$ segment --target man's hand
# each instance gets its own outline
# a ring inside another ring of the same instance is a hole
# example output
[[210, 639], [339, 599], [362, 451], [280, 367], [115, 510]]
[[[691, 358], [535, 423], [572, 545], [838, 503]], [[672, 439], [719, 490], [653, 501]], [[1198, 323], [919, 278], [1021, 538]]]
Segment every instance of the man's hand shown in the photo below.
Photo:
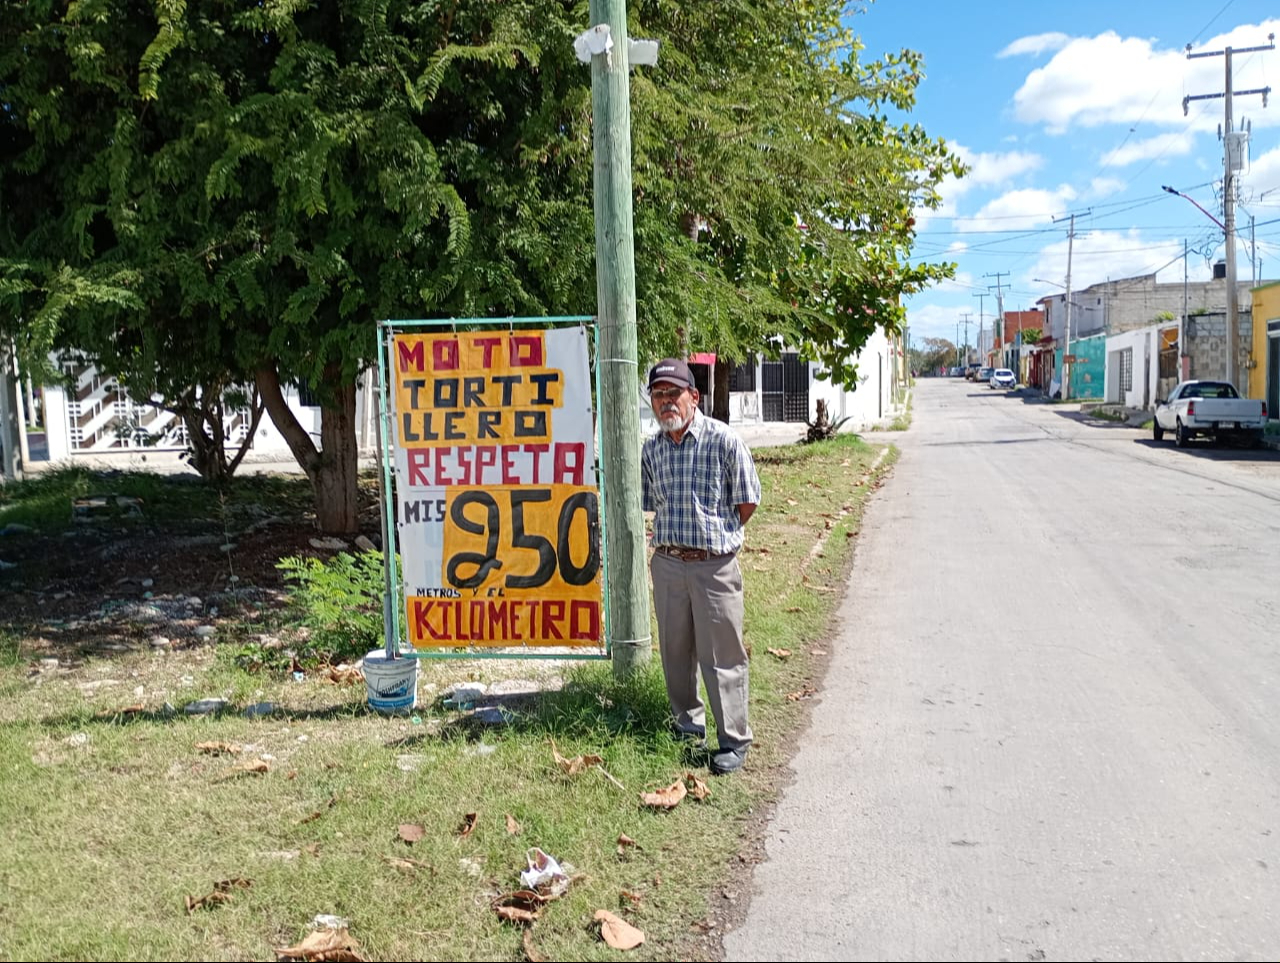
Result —
[[744, 527], [758, 506], [753, 503], [741, 503], [737, 505], [741, 523]]

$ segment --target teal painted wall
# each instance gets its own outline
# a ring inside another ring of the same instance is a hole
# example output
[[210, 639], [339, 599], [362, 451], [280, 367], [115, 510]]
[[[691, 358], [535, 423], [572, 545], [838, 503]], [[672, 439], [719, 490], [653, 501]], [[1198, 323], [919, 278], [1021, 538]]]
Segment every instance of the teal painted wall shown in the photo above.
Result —
[[[1072, 365], [1070, 398], [1082, 399], [1102, 399], [1104, 395], [1106, 340], [1105, 333], [1071, 341], [1071, 353], [1079, 359], [1085, 359]], [[1055, 351], [1055, 369], [1061, 371], [1063, 350], [1059, 349]]]

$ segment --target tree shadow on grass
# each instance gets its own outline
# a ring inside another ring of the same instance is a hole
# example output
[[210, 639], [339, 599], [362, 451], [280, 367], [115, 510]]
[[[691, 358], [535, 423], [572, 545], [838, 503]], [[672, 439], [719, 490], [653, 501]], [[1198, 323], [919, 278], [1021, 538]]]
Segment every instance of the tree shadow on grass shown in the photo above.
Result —
[[[623, 734], [640, 745], [653, 748], [670, 745], [670, 711], [660, 667], [653, 664], [627, 679], [615, 679], [607, 666], [580, 667], [572, 671], [566, 685], [556, 690], [487, 695], [443, 724], [436, 738], [478, 742], [486, 735], [507, 734], [541, 740], [554, 738], [567, 742], [582, 740], [604, 742]], [[396, 742], [397, 746], [424, 741], [431, 736], [427, 733]]]

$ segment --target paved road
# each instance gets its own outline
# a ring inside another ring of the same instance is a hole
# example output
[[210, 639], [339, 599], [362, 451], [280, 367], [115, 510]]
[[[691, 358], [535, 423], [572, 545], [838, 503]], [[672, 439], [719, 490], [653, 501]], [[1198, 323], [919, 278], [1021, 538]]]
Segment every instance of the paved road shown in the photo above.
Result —
[[725, 939], [727, 960], [1265, 960], [1280, 955], [1280, 454], [1155, 445], [1148, 434], [954, 380], [922, 380], [917, 389], [914, 426], [899, 441], [903, 457], [867, 513], [825, 687], [770, 831], [747, 921]]

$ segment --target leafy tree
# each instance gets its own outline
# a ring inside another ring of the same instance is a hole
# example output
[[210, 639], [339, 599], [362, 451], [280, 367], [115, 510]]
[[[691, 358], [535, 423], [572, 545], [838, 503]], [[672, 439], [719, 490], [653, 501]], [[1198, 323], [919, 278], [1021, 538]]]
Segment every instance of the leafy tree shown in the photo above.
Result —
[[1036, 327], [1025, 327], [1021, 329], [1022, 345], [1036, 344], [1043, 336], [1043, 332], [1042, 328]]
[[[713, 4], [634, 3], [635, 32], [664, 38], [659, 70], [636, 73], [633, 85], [636, 118], [634, 140], [637, 193], [638, 284], [646, 344], [655, 355], [694, 346], [734, 361], [757, 350], [776, 354], [784, 344], [800, 347], [846, 386], [857, 384], [850, 359], [879, 324], [896, 331], [904, 319], [899, 298], [951, 273], [951, 265], [907, 264], [914, 233], [913, 207], [937, 205], [936, 186], [946, 174], [963, 171], [943, 142], [929, 139], [918, 126], [892, 126], [880, 109], [909, 110], [922, 72], [920, 57], [909, 51], [864, 65], [857, 59], [862, 46], [843, 23], [856, 5], [822, 1], [788, 3], [727, 0]], [[717, 397], [727, 417], [728, 365], [718, 365]]]
[[926, 337], [922, 339], [923, 347], [912, 347], [909, 352], [910, 364], [912, 370], [932, 372], [955, 365], [958, 354], [958, 347], [947, 339]]
[[[0, 0], [0, 297], [33, 353], [56, 343], [83, 348], [132, 383], [181, 400], [197, 385], [218, 397], [222, 386], [250, 381], [314, 486], [320, 528], [350, 532], [356, 525], [354, 381], [375, 355], [378, 318], [578, 313], [595, 302], [589, 71], [573, 57], [569, 40], [587, 24], [586, 2], [561, 0], [418, 2], [414, 0], [282, 0], [245, 6], [213, 0], [165, 0], [124, 6], [105, 0]], [[848, 358], [878, 324], [900, 324], [899, 296], [948, 273], [949, 265], [908, 265], [914, 205], [936, 203], [935, 186], [959, 165], [943, 144], [914, 127], [890, 125], [881, 107], [909, 108], [920, 62], [910, 53], [862, 66], [854, 36], [840, 24], [850, 5], [826, 0], [723, 0], [712, 5], [636, 0], [630, 11], [633, 34], [664, 41], [660, 64], [633, 72], [637, 279], [642, 350], [650, 356], [680, 347], [712, 348], [727, 358], [797, 344], [851, 385]], [[293, 417], [283, 397], [289, 383], [306, 384], [322, 403], [319, 446]]]

